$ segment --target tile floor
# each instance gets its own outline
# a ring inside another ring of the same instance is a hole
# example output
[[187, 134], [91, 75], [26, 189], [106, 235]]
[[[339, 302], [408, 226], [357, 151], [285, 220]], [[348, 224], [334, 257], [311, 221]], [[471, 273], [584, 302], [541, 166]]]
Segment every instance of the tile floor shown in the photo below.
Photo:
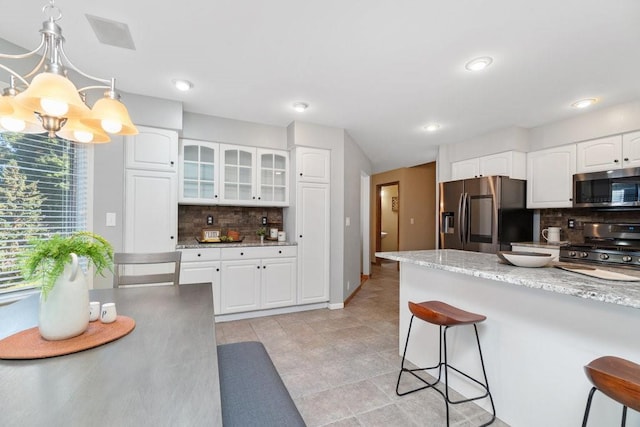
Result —
[[[343, 310], [326, 309], [215, 324], [218, 344], [254, 340], [264, 344], [305, 421], [309, 427], [324, 426], [446, 426], [445, 409], [442, 397], [432, 390], [423, 390], [400, 398], [394, 393], [401, 359], [398, 355], [399, 342], [398, 331], [398, 273], [395, 262], [373, 267], [372, 276]], [[477, 426], [488, 420], [491, 416], [472, 402], [450, 407], [451, 426]], [[404, 377], [400, 387], [412, 387], [411, 377]], [[497, 419], [493, 426], [502, 427], [507, 425]]]

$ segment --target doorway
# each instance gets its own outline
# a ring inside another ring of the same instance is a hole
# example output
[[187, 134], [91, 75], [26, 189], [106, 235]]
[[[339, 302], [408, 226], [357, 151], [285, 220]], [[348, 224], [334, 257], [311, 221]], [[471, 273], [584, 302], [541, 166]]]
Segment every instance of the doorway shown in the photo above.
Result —
[[[399, 219], [400, 215], [399, 182], [392, 182], [378, 185], [376, 189], [377, 206], [376, 225], [376, 252], [399, 251]], [[376, 258], [377, 263], [380, 264], [381, 260]]]

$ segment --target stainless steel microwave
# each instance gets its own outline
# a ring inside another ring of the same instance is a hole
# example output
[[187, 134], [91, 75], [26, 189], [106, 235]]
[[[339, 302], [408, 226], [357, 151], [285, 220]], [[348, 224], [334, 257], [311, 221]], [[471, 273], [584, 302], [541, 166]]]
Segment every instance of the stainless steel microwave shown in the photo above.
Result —
[[573, 207], [585, 207], [619, 209], [640, 208], [640, 168], [629, 168], [616, 170], [578, 174], [573, 175]]

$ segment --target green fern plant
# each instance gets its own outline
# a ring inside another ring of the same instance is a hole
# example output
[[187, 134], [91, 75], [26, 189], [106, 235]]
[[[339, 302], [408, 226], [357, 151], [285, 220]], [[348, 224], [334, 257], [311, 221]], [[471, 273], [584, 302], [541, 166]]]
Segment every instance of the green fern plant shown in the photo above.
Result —
[[71, 253], [75, 253], [79, 257], [85, 257], [89, 263], [94, 265], [97, 274], [102, 274], [105, 269], [112, 270], [113, 260], [113, 249], [110, 243], [100, 236], [90, 232], [77, 232], [69, 236], [54, 235], [49, 239], [34, 240], [30, 242], [31, 248], [24, 253], [21, 264], [23, 276], [28, 280], [43, 277], [40, 286], [45, 299], [53, 288], [58, 277], [63, 273], [65, 264], [71, 261]]

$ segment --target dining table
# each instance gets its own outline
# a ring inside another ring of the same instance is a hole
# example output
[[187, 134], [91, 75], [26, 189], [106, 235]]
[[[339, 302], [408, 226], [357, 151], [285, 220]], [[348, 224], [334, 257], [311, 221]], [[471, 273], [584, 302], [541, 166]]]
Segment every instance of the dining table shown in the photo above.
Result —
[[[116, 340], [87, 350], [55, 357], [24, 360], [0, 360], [0, 426], [222, 426], [212, 290], [212, 284], [177, 285], [90, 290], [90, 300], [116, 304], [117, 313], [135, 320], [135, 328], [128, 334]], [[0, 307], [0, 340], [38, 325], [39, 298], [37, 294]]]

